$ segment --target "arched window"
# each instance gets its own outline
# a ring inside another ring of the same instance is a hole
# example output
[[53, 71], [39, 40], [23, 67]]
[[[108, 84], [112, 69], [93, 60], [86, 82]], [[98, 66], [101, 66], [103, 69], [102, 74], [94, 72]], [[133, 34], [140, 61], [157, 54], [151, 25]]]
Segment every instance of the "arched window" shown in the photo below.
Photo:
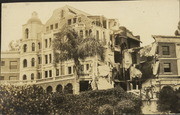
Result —
[[33, 57], [31, 60], [31, 66], [35, 66], [35, 59]]
[[39, 71], [38, 74], [37, 79], [41, 79], [41, 73]]
[[24, 52], [28, 51], [27, 50], [27, 44], [24, 44], [23, 49]]
[[25, 58], [23, 61], [23, 67], [27, 67], [27, 60]]
[[86, 30], [85, 32], [86, 38], [88, 35], [88, 30]]
[[23, 80], [27, 80], [27, 76], [25, 75], [23, 75]]
[[35, 51], [35, 43], [32, 43], [32, 51]]
[[80, 30], [80, 37], [84, 38], [83, 37], [83, 32], [84, 31]]
[[31, 76], [31, 80], [34, 80], [34, 73], [32, 73]]
[[89, 35], [91, 36], [92, 32], [91, 28], [89, 31]]
[[99, 40], [99, 31], [97, 29], [96, 34], [96, 39]]
[[29, 36], [29, 29], [26, 29], [25, 32], [25, 38], [28, 38]]
[[38, 48], [41, 49], [41, 45], [42, 44], [38, 43]]

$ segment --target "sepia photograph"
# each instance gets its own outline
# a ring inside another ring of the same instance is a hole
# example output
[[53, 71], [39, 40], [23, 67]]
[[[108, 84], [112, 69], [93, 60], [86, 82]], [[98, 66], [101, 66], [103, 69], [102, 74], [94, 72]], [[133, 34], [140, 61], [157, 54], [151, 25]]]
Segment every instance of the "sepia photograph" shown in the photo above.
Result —
[[7, 2], [1, 3], [1, 31], [0, 82], [0, 114], [5, 115], [45, 115], [109, 115], [158, 114], [180, 114], [180, 0], [124, 0], [120, 1], [54, 1], [32, 2]]

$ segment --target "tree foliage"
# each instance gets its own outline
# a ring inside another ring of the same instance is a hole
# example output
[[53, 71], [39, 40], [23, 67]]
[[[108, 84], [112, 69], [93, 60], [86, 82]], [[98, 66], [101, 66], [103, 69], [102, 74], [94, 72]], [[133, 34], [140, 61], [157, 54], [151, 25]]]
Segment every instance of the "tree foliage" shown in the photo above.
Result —
[[172, 112], [176, 113], [180, 112], [180, 101], [179, 103], [180, 97], [180, 89], [175, 91], [173, 89], [171, 86], [164, 86], [161, 90], [159, 94], [158, 106], [158, 110], [162, 112]]
[[60, 61], [64, 61], [72, 59], [74, 61], [75, 65], [75, 69], [78, 75], [80, 74], [81, 68], [80, 60], [84, 60], [87, 57], [98, 55], [103, 61], [104, 59], [104, 50], [105, 50], [101, 43], [97, 40], [92, 37], [85, 38], [83, 39], [82, 37], [78, 36], [78, 33], [72, 28], [70, 26], [64, 25], [60, 31], [56, 35], [55, 33], [55, 38], [53, 42], [53, 47], [55, 56], [54, 57], [55, 63], [57, 63]]

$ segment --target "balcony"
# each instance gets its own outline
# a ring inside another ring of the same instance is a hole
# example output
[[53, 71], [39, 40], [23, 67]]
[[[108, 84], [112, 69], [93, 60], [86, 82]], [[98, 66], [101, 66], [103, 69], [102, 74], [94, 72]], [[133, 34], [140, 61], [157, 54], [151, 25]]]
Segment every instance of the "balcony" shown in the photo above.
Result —
[[92, 73], [86, 73], [84, 72], [80, 74], [80, 80], [91, 80], [92, 78]]
[[51, 81], [53, 80], [53, 77], [49, 77], [51, 78], [38, 79], [37, 78], [36, 83], [42, 82]]
[[47, 82], [49, 82], [61, 80], [72, 79], [74, 77], [75, 78], [74, 74], [70, 74], [68, 75], [63, 75], [55, 77], [43, 78], [43, 79], [29, 80], [2, 80], [1, 79], [0, 84], [8, 85], [11, 84], [15, 85], [20, 84], [34, 84], [38, 83], [36, 84]]
[[68, 74], [70, 75], [66, 75], [56, 76], [55, 79], [56, 80], [64, 79], [73, 77], [75, 75], [73, 74]]
[[85, 24], [81, 23], [78, 24], [76, 23], [74, 24], [69, 25], [72, 27], [85, 27]]

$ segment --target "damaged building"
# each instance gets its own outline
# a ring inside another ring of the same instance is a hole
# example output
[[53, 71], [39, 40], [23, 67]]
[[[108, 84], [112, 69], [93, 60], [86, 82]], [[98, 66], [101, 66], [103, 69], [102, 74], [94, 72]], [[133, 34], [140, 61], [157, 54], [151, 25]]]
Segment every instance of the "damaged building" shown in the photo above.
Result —
[[[130, 91], [136, 90], [137, 92], [141, 90], [141, 95], [145, 95], [146, 98], [150, 98], [152, 99], [157, 97], [158, 96], [158, 92], [165, 86], [170, 86], [174, 89], [178, 89], [180, 86], [180, 65], [179, 61], [180, 47], [180, 37], [178, 36], [170, 36], [155, 35], [151, 36], [156, 40], [152, 44], [142, 47], [129, 49], [124, 51], [125, 60], [128, 59], [128, 61], [124, 61], [124, 65], [123, 67], [125, 70], [130, 69], [129, 73], [130, 72], [126, 77], [131, 77], [128, 81], [129, 84], [128, 87]], [[137, 55], [136, 61], [134, 64], [133, 59], [134, 61], [133, 53]]]
[[[116, 86], [120, 82], [125, 83], [124, 79], [121, 79], [122, 76], [120, 71], [123, 71], [122, 67], [123, 51], [125, 49], [127, 49], [140, 46], [140, 36], [134, 36], [129, 30], [124, 27], [120, 27], [120, 25], [117, 19], [109, 19], [104, 16], [100, 15], [91, 15], [67, 5], [59, 9], [54, 10], [52, 15], [44, 25], [39, 18], [37, 13], [33, 12], [31, 17], [26, 24], [22, 25], [22, 38], [16, 42], [15, 40], [13, 44], [10, 44], [10, 52], [9, 50], [8, 55], [12, 52], [16, 51], [16, 55], [18, 61], [13, 62], [16, 66], [19, 65], [15, 72], [19, 73], [16, 76], [16, 80], [11, 80], [11, 75], [5, 75], [6, 71], [11, 71], [11, 68], [8, 63], [12, 61], [6, 56], [7, 52], [2, 52], [1, 61], [1, 83], [16, 84], [36, 84], [41, 86], [48, 92], [65, 92], [77, 94], [82, 91], [89, 90], [89, 84], [94, 77], [98, 78], [97, 85], [98, 83], [98, 89], [114, 88], [114, 81]], [[80, 77], [78, 82], [76, 82], [76, 77], [73, 69], [74, 63], [71, 59], [62, 63], [58, 63], [56, 68], [53, 62], [54, 56], [52, 44], [53, 39], [55, 38], [55, 34], [61, 31], [62, 28], [65, 24], [73, 28], [77, 32], [80, 37], [85, 38], [90, 36], [99, 40], [106, 50], [105, 62], [102, 62], [94, 57], [89, 57], [81, 62], [83, 69], [83, 73]], [[119, 84], [123, 86], [125, 84]]]

